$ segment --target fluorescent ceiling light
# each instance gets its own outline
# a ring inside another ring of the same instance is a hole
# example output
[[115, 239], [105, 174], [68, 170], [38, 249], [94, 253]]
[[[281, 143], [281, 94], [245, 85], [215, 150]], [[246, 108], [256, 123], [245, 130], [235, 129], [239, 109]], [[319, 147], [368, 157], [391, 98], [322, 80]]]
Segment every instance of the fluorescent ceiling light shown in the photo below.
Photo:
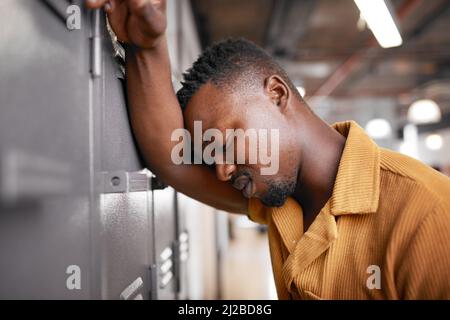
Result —
[[431, 134], [427, 136], [425, 140], [426, 147], [431, 150], [438, 150], [442, 148], [443, 144], [443, 139], [441, 135], [437, 134]]
[[391, 135], [392, 131], [391, 127], [388, 121], [384, 119], [379, 118], [377, 119], [373, 119], [368, 122], [365, 128], [366, 131], [368, 135], [374, 139], [381, 139], [389, 137]]
[[422, 99], [424, 100], [419, 100], [415, 102], [409, 107], [407, 116], [409, 121], [412, 123], [417, 124], [435, 123], [441, 121], [441, 112], [439, 106], [432, 100], [426, 99]]
[[402, 39], [394, 21], [384, 0], [354, 0], [361, 13], [362, 16], [368, 25], [381, 47], [386, 48], [400, 46], [402, 43]]

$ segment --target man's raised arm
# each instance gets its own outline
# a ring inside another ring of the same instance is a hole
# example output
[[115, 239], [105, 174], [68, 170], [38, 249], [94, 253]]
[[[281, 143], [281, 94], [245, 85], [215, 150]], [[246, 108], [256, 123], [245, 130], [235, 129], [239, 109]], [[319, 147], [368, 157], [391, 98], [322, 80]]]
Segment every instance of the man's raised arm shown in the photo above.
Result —
[[104, 7], [108, 14], [110, 23], [119, 40], [127, 43], [127, 84], [130, 113], [133, 130], [141, 152], [150, 170], [165, 182], [184, 194], [214, 207], [232, 212], [241, 213], [247, 213], [247, 201], [239, 191], [235, 189], [228, 183], [219, 181], [213, 171], [202, 165], [185, 164], [177, 165], [172, 162], [171, 156], [172, 148], [179, 142], [171, 142], [171, 136], [173, 131], [180, 128], [184, 128], [183, 115], [172, 86], [170, 64], [165, 33], [166, 27], [166, 0], [87, 0], [88, 7], [97, 8]]

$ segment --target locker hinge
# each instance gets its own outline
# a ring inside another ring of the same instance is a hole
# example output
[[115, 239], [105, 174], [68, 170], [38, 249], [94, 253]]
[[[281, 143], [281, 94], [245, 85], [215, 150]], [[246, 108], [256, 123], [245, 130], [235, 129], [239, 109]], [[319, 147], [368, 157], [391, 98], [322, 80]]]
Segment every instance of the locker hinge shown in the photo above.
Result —
[[102, 47], [101, 24], [101, 20], [102, 22], [101, 16], [102, 14], [100, 9], [98, 9], [93, 11], [92, 16], [92, 35], [90, 39], [90, 71], [93, 78], [101, 77], [102, 67]]

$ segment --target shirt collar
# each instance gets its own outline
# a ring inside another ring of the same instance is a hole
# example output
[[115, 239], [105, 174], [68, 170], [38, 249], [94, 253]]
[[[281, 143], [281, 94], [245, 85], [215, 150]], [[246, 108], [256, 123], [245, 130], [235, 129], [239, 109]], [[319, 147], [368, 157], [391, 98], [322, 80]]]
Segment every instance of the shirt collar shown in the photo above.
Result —
[[357, 214], [375, 213], [378, 207], [380, 178], [380, 158], [378, 146], [371, 140], [360, 126], [354, 121], [335, 123], [332, 127], [342, 135], [346, 137], [346, 141], [342, 156], [340, 161], [332, 195], [330, 201], [332, 215]]

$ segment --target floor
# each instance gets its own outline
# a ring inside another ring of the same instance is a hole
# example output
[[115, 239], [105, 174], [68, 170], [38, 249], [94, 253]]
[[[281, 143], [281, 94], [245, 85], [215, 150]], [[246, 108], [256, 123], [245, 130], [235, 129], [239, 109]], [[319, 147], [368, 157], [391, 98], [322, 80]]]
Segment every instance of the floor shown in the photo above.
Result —
[[234, 237], [229, 243], [228, 249], [224, 255], [222, 286], [222, 299], [277, 299], [276, 291], [273, 279], [268, 243], [267, 232], [260, 233], [257, 228], [249, 223], [240, 224], [246, 226], [234, 227]]

